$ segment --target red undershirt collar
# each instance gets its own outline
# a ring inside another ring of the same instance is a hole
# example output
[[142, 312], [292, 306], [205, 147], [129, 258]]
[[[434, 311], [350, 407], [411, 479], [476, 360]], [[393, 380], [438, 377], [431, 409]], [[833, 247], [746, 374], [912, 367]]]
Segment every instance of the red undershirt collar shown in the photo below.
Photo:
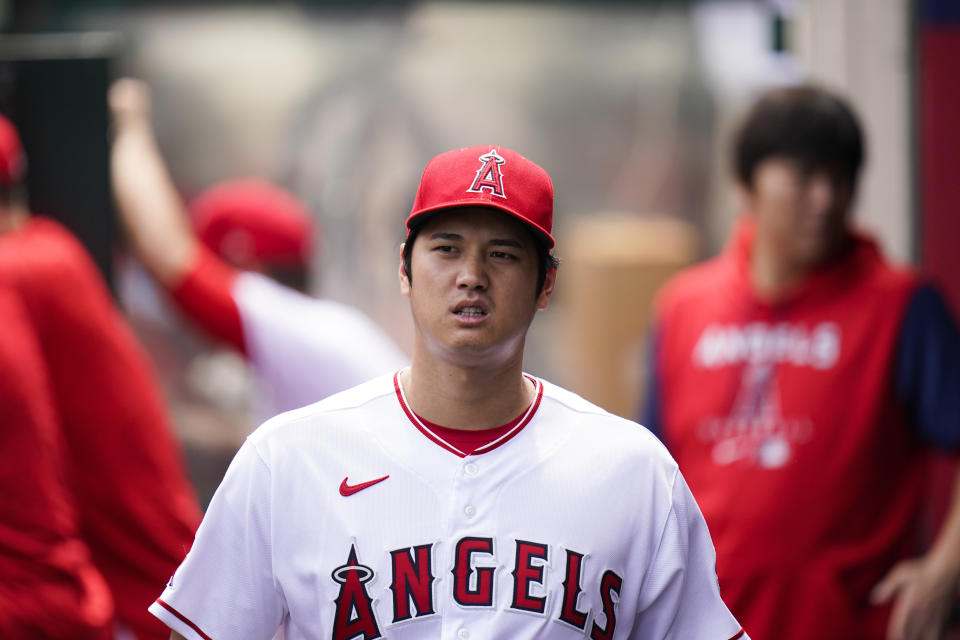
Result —
[[529, 376], [524, 376], [535, 384], [537, 393], [533, 402], [516, 418], [506, 424], [488, 429], [472, 431], [441, 426], [424, 419], [413, 411], [406, 402], [397, 372], [394, 377], [394, 384], [397, 397], [405, 413], [415, 427], [436, 444], [461, 457], [485, 453], [505, 443], [518, 433], [529, 423], [540, 404], [543, 393], [543, 383]]
[[417, 418], [432, 431], [446, 441], [453, 445], [458, 449], [468, 454], [472, 454], [477, 449], [494, 441], [506, 433], [520, 422], [528, 411], [529, 407], [507, 424], [487, 429], [477, 430], [468, 430], [446, 427], [433, 423], [414, 413]]

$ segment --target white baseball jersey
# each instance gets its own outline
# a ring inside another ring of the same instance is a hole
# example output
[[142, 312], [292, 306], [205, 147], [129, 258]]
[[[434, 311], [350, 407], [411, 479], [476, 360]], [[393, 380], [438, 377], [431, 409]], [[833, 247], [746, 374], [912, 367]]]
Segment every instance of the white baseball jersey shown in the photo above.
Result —
[[213, 499], [193, 547], [150, 612], [187, 638], [268, 639], [280, 628], [285, 639], [522, 639], [547, 638], [722, 640], [747, 637], [720, 599], [714, 567], [714, 550], [704, 521], [673, 459], [644, 427], [612, 415], [561, 388], [537, 379], [538, 397], [515, 427], [477, 453], [466, 456], [421, 423], [406, 405], [397, 375], [382, 377], [309, 406], [271, 419], [246, 439]]
[[248, 355], [263, 391], [258, 413], [262, 419], [306, 405], [381, 375], [394, 371], [408, 363], [409, 359], [376, 323], [357, 309], [334, 301], [321, 300], [302, 294], [254, 272], [240, 272], [235, 279], [231, 294], [240, 314]]

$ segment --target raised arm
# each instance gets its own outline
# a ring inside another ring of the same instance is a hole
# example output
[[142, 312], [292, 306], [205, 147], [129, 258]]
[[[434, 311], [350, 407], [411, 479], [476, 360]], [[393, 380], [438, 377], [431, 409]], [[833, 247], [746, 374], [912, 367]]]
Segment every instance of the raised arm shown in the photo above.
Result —
[[150, 95], [146, 84], [132, 79], [120, 79], [109, 90], [109, 100], [115, 131], [111, 155], [112, 186], [118, 210], [136, 254], [156, 279], [171, 295], [181, 309], [213, 337], [226, 342], [246, 355], [246, 345], [238, 308], [232, 296], [232, 282], [237, 272], [201, 245], [191, 226], [185, 206], [173, 184], [155, 140], [150, 121]]
[[176, 286], [195, 262], [198, 242], [191, 227], [182, 201], [173, 184], [155, 140], [150, 119], [150, 96], [148, 87], [142, 82], [134, 79], [120, 79], [111, 86], [108, 97], [115, 133], [111, 153], [111, 175], [113, 191], [119, 214], [137, 255], [164, 287]]

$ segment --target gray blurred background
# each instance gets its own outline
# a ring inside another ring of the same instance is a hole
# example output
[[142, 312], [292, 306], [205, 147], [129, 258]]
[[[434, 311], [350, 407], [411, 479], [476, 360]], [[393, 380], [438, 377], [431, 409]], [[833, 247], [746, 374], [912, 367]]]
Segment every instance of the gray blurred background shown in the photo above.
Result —
[[[263, 175], [296, 192], [319, 220], [314, 294], [354, 304], [373, 316], [404, 348], [410, 345], [410, 317], [398, 292], [396, 272], [403, 227], [420, 172], [432, 155], [458, 145], [499, 144], [514, 148], [546, 168], [555, 182], [558, 252], [563, 264], [552, 309], [538, 317], [530, 337], [526, 368], [627, 415], [642, 399], [643, 345], [649, 304], [657, 285], [675, 269], [720, 250], [738, 209], [729, 185], [728, 144], [737, 119], [756, 94], [769, 86], [811, 80], [842, 91], [860, 112], [868, 135], [868, 161], [858, 201], [858, 223], [875, 234], [893, 259], [927, 264], [957, 291], [957, 273], [947, 257], [958, 235], [929, 234], [947, 219], [940, 211], [957, 203], [948, 193], [939, 210], [925, 209], [921, 171], [925, 30], [954, 24], [949, 2], [897, 0], [750, 0], [598, 2], [162, 2], [0, 0], [0, 102], [33, 112], [10, 88], [25, 85], [24, 60], [98, 60], [86, 99], [72, 93], [59, 104], [89, 102], [84, 123], [106, 141], [105, 113], [100, 104], [110, 79], [133, 74], [153, 87], [155, 127], [175, 181], [186, 198], [221, 178]], [[205, 344], [182, 325], [121, 250], [105, 189], [99, 189], [88, 212], [72, 222], [95, 252], [162, 373], [182, 438], [229, 448], [247, 428], [242, 405], [232, 412], [183, 390], [184, 363]], [[94, 169], [104, 163], [106, 145], [97, 143], [88, 162]], [[72, 133], [56, 143], [55, 156], [69, 151]], [[600, 281], [617, 284], [597, 298]]]

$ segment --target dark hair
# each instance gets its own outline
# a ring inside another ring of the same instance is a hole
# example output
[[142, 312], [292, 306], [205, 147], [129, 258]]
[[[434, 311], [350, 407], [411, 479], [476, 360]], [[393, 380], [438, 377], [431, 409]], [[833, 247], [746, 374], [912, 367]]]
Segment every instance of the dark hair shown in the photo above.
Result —
[[734, 158], [736, 177], [745, 187], [752, 187], [755, 170], [763, 161], [773, 156], [786, 156], [799, 162], [804, 171], [819, 169], [825, 170], [836, 180], [854, 186], [864, 159], [864, 145], [861, 127], [851, 107], [839, 96], [815, 86], [800, 86], [772, 90], [761, 97], [748, 113], [735, 139]]
[[[553, 255], [547, 245], [532, 231], [528, 230], [533, 240], [537, 252], [538, 262], [538, 273], [536, 295], [539, 295], [542, 291], [548, 271], [559, 267], [559, 260]], [[412, 284], [411, 266], [412, 248], [417, 237], [430, 216], [423, 216], [423, 220], [410, 229], [404, 245], [402, 253], [403, 267], [408, 280]]]

